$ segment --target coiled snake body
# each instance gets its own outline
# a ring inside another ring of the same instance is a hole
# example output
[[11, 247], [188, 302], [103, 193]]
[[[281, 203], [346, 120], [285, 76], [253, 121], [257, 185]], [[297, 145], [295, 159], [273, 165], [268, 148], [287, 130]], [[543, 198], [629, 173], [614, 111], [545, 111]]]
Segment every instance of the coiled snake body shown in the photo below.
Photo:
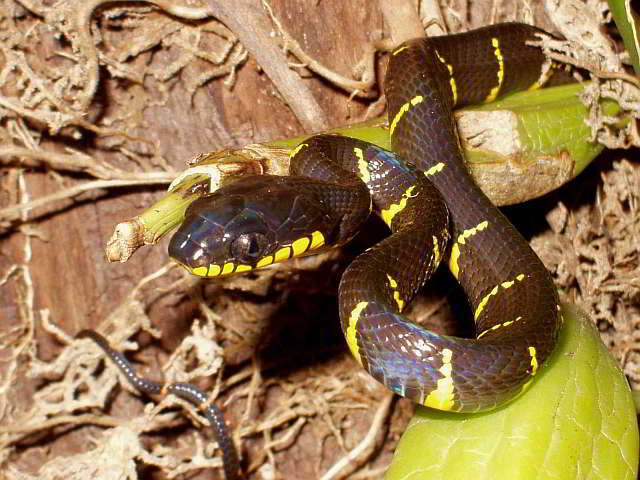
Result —
[[[549, 273], [527, 243], [474, 183], [466, 168], [456, 132], [453, 108], [488, 101], [510, 92], [540, 86], [545, 77], [545, 58], [539, 49], [526, 44], [543, 31], [527, 25], [511, 23], [491, 26], [459, 35], [415, 39], [400, 45], [391, 54], [385, 85], [393, 153], [355, 139], [329, 135], [314, 136], [300, 144], [292, 153], [290, 177], [257, 176], [243, 177], [192, 203], [169, 246], [169, 255], [193, 273], [207, 278], [239, 273], [343, 243], [353, 236], [370, 213], [371, 204], [392, 230], [392, 235], [356, 258], [343, 275], [339, 289], [340, 321], [351, 352], [370, 374], [393, 391], [426, 406], [448, 411], [476, 411], [490, 409], [511, 399], [524, 390], [554, 348], [562, 319], [557, 294]], [[444, 257], [448, 259], [449, 268], [466, 292], [474, 314], [477, 336], [471, 339], [437, 335], [409, 321], [401, 312]]]
[[[394, 154], [357, 140], [328, 135], [314, 136], [300, 144], [292, 154], [291, 177], [246, 177], [193, 203], [169, 248], [170, 255], [196, 275], [212, 277], [241, 272], [340, 243], [353, 236], [368, 213], [368, 199], [361, 182], [367, 186], [376, 210], [393, 231], [391, 236], [357, 258], [344, 273], [339, 289], [340, 319], [351, 352], [370, 374], [395, 392], [427, 406], [443, 410], [472, 411], [489, 409], [518, 395], [553, 349], [560, 323], [557, 293], [549, 273], [523, 238], [474, 183], [467, 170], [458, 141], [453, 114], [454, 107], [491, 100], [503, 94], [538, 85], [546, 59], [538, 48], [525, 45], [542, 31], [523, 24], [501, 24], [458, 35], [410, 40], [392, 51], [386, 81], [390, 132]], [[413, 324], [401, 312], [442, 259], [450, 234], [452, 243], [448, 257], [449, 268], [464, 289], [471, 304], [477, 331], [475, 340], [438, 335]]]

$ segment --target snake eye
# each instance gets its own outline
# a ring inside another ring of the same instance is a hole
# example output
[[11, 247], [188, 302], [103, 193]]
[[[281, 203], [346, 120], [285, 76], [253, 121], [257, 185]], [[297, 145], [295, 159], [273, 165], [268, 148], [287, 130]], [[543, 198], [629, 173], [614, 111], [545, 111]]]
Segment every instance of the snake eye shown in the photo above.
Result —
[[231, 253], [236, 260], [244, 263], [251, 264], [263, 257], [265, 249], [268, 245], [268, 240], [266, 236], [260, 233], [245, 233], [237, 237], [231, 244]]

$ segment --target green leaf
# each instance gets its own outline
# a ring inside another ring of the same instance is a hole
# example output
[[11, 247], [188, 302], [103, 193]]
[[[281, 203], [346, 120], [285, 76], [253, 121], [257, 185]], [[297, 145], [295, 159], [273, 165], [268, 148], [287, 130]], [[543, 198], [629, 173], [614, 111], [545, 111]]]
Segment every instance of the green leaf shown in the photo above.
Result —
[[564, 324], [556, 350], [527, 392], [516, 400], [498, 410], [477, 414], [453, 414], [420, 407], [400, 441], [385, 480], [445, 479], [449, 480], [536, 479], [580, 479], [635, 480], [637, 476], [639, 444], [638, 427], [633, 399], [626, 379], [617, 363], [611, 356], [588, 317], [574, 306], [565, 304], [563, 308]]

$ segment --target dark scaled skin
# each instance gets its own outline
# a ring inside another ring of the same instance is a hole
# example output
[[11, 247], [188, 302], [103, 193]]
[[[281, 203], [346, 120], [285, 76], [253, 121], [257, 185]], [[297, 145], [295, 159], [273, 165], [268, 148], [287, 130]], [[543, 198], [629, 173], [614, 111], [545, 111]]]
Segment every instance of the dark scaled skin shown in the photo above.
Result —
[[[452, 350], [452, 373], [456, 396], [454, 410], [480, 410], [490, 408], [516, 395], [535, 371], [529, 349], [535, 348], [536, 363], [540, 366], [553, 350], [560, 327], [557, 292], [550, 275], [528, 244], [474, 183], [467, 170], [459, 145], [452, 113], [453, 108], [483, 101], [497, 82], [497, 47], [504, 66], [500, 95], [529, 87], [538, 80], [544, 57], [538, 48], [527, 46], [526, 40], [536, 40], [536, 34], [545, 33], [534, 27], [518, 24], [502, 24], [454, 36], [407, 41], [407, 48], [391, 56], [385, 88], [391, 123], [404, 103], [419, 94], [424, 100], [410, 109], [399, 121], [391, 137], [393, 151], [425, 171], [442, 162], [445, 168], [430, 178], [445, 199], [450, 211], [453, 242], [467, 230], [487, 221], [488, 227], [467, 238], [460, 248], [458, 279], [467, 294], [473, 310], [499, 283], [516, 281], [510, 288], [499, 287], [498, 294], [491, 296], [476, 320], [477, 332], [481, 333], [509, 321], [515, 323], [489, 331], [478, 340], [443, 339], [441, 347]], [[454, 102], [447, 64], [451, 65], [457, 89], [457, 103]], [[523, 281], [515, 280], [521, 274], [525, 275]]]
[[[169, 256], [182, 264], [192, 268], [214, 264], [231, 263], [255, 266], [260, 259], [275, 252], [279, 246], [288, 245], [310, 231], [310, 226], [324, 235], [326, 245], [342, 244], [357, 232], [369, 214], [370, 198], [366, 187], [358, 177], [343, 171], [331, 163], [320, 168], [317, 160], [306, 160], [305, 169], [314, 172], [315, 178], [296, 176], [283, 177], [266, 175], [242, 177], [222, 187], [214, 193], [197, 199], [188, 208], [183, 222], [170, 241]], [[259, 238], [250, 255], [239, 255], [234, 243], [240, 235], [252, 233]], [[327, 190], [327, 181], [341, 182], [331, 184], [331, 188]]]
[[[309, 230], [321, 230], [327, 245], [344, 243], [366, 215], [359, 213], [347, 200], [355, 188], [353, 173], [366, 182], [377, 212], [396, 208], [389, 223], [394, 235], [355, 260], [344, 274], [339, 290], [341, 323], [352, 352], [372, 376], [397, 393], [434, 408], [456, 411], [478, 411], [492, 408], [519, 395], [554, 348], [561, 320], [556, 289], [547, 270], [516, 230], [474, 184], [466, 168], [458, 142], [452, 109], [529, 87], [539, 80], [545, 59], [539, 49], [525, 45], [543, 31], [521, 24], [502, 24], [459, 35], [409, 41], [392, 52], [385, 87], [388, 103], [392, 146], [399, 159], [379, 161], [385, 154], [357, 141], [334, 136], [316, 136], [302, 143], [292, 160], [292, 179], [243, 179], [229, 187], [241, 190], [238, 202], [251, 202], [250, 212], [273, 223], [264, 230], [269, 248], [258, 249], [252, 267], [281, 244], [295, 240], [277, 230], [296, 202], [272, 196], [291, 187], [308, 197]], [[478, 339], [468, 339], [440, 336], [414, 325], [400, 313], [444, 256], [444, 244], [450, 232], [453, 243], [449, 265], [466, 292], [475, 315]], [[219, 239], [240, 232], [223, 208], [213, 208], [216, 194], [193, 203], [182, 227], [171, 242], [170, 255], [179, 262], [192, 268], [196, 262], [238, 262], [227, 245], [218, 246]], [[428, 175], [429, 184], [420, 174], [408, 173], [396, 164], [404, 161]], [[451, 228], [446, 232], [446, 209], [437, 206], [440, 192], [451, 214]], [[255, 188], [271, 184], [273, 189], [254, 201]], [[315, 180], [329, 183], [307, 189]], [[317, 213], [315, 209], [330, 205], [331, 209]], [[331, 214], [339, 205], [336, 216], [324, 222]], [[234, 192], [224, 191], [229, 202]], [[357, 148], [366, 154], [353, 155]]]
[[[473, 182], [467, 170], [459, 145], [453, 114], [454, 107], [481, 102], [534, 85], [540, 78], [545, 59], [539, 49], [525, 44], [543, 31], [523, 24], [501, 24], [458, 35], [408, 41], [392, 52], [385, 84], [393, 154], [355, 139], [326, 135], [315, 136], [301, 143], [292, 156], [290, 177], [244, 177], [192, 203], [168, 248], [171, 257], [190, 270], [203, 268], [209, 277], [211, 265], [241, 265], [249, 269], [261, 266], [260, 261], [315, 230], [326, 248], [343, 244], [357, 232], [373, 206], [391, 228], [392, 236], [357, 257], [344, 273], [339, 290], [340, 319], [350, 350], [366, 370], [393, 391], [430, 407], [453, 411], [476, 411], [494, 408], [521, 393], [554, 348], [561, 323], [556, 289], [547, 270], [522, 237]], [[446, 243], [451, 236], [449, 267], [466, 292], [475, 316], [477, 339], [440, 336], [410, 322], [401, 312], [445, 255]], [[192, 385], [178, 384], [165, 387], [138, 377], [122, 355], [112, 350], [101, 336], [92, 332], [82, 332], [96, 341], [139, 390], [151, 393], [170, 391], [202, 407], [224, 452], [226, 478], [236, 478], [239, 464], [219, 410], [206, 404], [206, 396]]]

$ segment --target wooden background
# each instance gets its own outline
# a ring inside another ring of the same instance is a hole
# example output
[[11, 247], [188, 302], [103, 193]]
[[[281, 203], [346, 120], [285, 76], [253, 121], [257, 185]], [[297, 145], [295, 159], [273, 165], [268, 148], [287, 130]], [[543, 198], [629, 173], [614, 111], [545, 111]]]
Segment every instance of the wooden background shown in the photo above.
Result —
[[[74, 463], [81, 472], [101, 471], [101, 463], [83, 464], [81, 455], [102, 442], [106, 426], [128, 426], [128, 419], [140, 417], [147, 399], [113, 388], [99, 397], [108, 407], [74, 407], [72, 400], [45, 388], [56, 386], [80, 399], [88, 393], [71, 379], [94, 373], [98, 382], [116, 381], [111, 368], [94, 370], [99, 354], [89, 346], [74, 347], [70, 337], [83, 328], [125, 329], [111, 339], [121, 343], [132, 334], [142, 350], [133, 356], [142, 373], [154, 378], [172, 377], [159, 369], [198, 320], [214, 327], [209, 333], [216, 342], [214, 374], [198, 383], [218, 395], [252, 478], [341, 478], [380, 478], [413, 408], [408, 401], [393, 399], [365, 375], [345, 350], [337, 318], [336, 290], [341, 271], [357, 251], [372, 241], [365, 236], [344, 251], [298, 261], [249, 277], [210, 282], [188, 278], [181, 270], [165, 268], [167, 238], [155, 246], [142, 248], [125, 264], [106, 264], [102, 250], [116, 223], [132, 217], [162, 196], [168, 182], [197, 153], [302, 134], [361, 120], [383, 111], [377, 88], [383, 78], [385, 55], [376, 56], [373, 87], [362, 96], [340, 88], [303, 66], [300, 58], [283, 53], [284, 31], [312, 60], [349, 79], [374, 41], [405, 36], [421, 28], [421, 18], [413, 2], [365, 0], [248, 0], [210, 2], [215, 15], [201, 14], [207, 2], [186, 1], [183, 9], [170, 8], [162, 2], [69, 1], [7, 0], [0, 5], [0, 102], [0, 166], [1, 170], [0, 215], [0, 461], [12, 479], [24, 471], [46, 479]], [[618, 152], [600, 160], [573, 184], [529, 205], [508, 210], [526, 232], [566, 295], [587, 308], [633, 382], [640, 380], [637, 363], [640, 314], [638, 193], [640, 184], [639, 166], [633, 155]], [[453, 32], [506, 20], [526, 20], [554, 31], [541, 2], [451, 2], [445, 5], [422, 4], [423, 22], [428, 23], [430, 10], [440, 12], [444, 29]], [[177, 413], [167, 418], [153, 417], [143, 444], [158, 458], [191, 459], [204, 430]], [[412, 310], [414, 318], [455, 332], [447, 299], [455, 289], [442, 274]], [[141, 478], [163, 476], [172, 466], [150, 467], [148, 458], [137, 470]], [[185, 347], [183, 371], [193, 369], [203, 357]], [[141, 325], [146, 320], [162, 335], [155, 340]], [[364, 449], [348, 463], [343, 458], [359, 444]], [[98, 179], [112, 182], [110, 189], [89, 183]], [[28, 211], [18, 206], [30, 201], [41, 201]], [[185, 470], [208, 464], [195, 459]], [[156, 272], [159, 276], [141, 285], [141, 279]], [[158, 445], [171, 446], [171, 452], [159, 452]], [[331, 470], [342, 458], [346, 468]], [[49, 321], [63, 332], [55, 336]], [[68, 458], [65, 465], [47, 462]]]

